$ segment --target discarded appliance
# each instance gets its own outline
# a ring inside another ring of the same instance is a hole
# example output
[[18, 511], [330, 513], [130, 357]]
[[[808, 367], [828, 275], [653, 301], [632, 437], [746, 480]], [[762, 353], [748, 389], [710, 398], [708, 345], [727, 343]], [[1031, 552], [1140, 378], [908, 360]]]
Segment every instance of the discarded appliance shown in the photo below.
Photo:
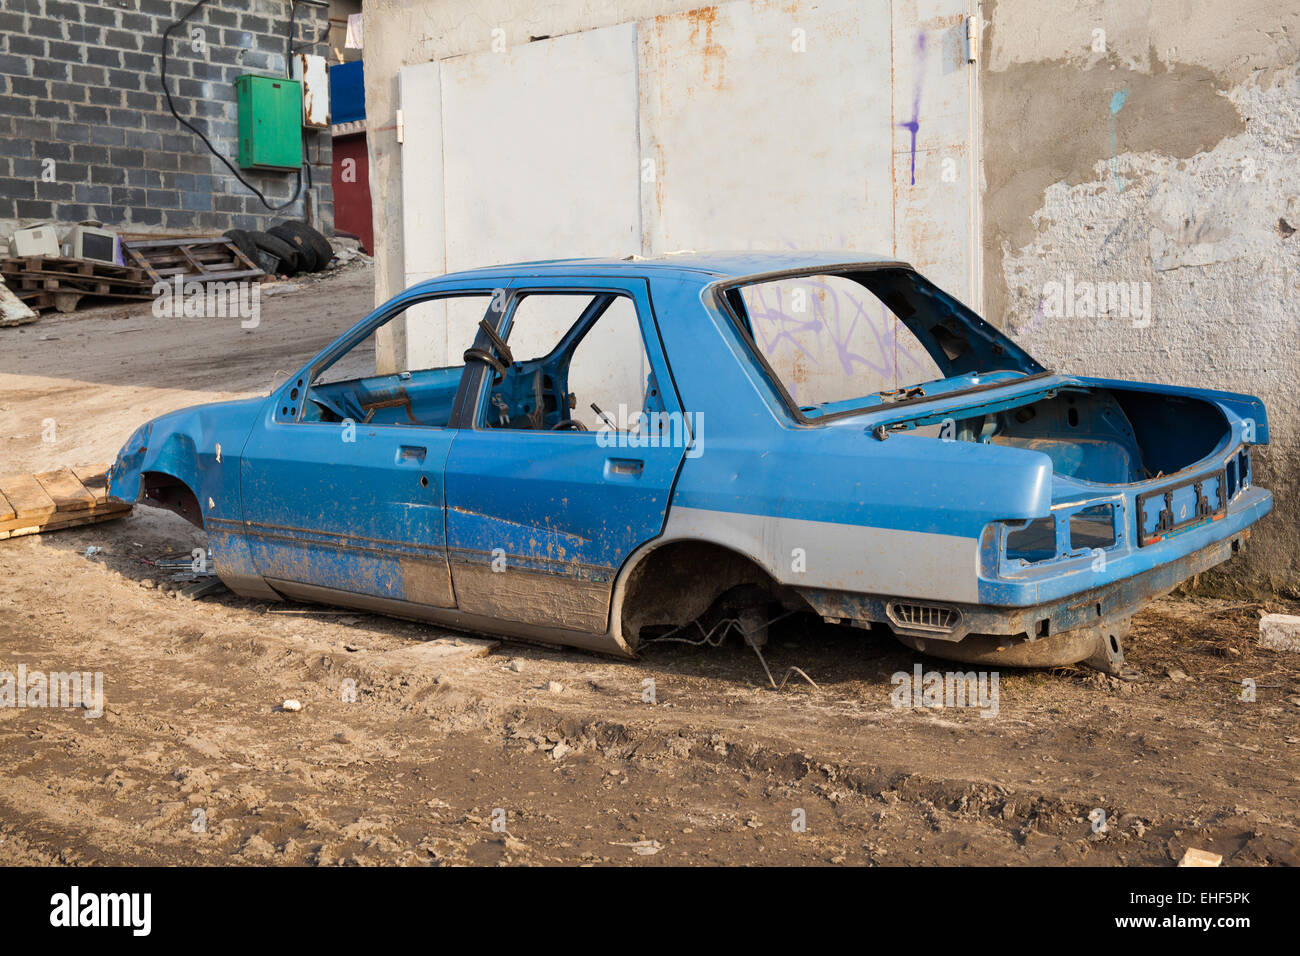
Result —
[[118, 235], [115, 231], [87, 223], [83, 223], [73, 227], [67, 239], [68, 251], [72, 258], [96, 260], [112, 264], [121, 264], [122, 258]]
[[16, 230], [12, 235], [10, 243], [13, 254], [17, 256], [45, 256], [58, 257], [61, 253], [57, 232], [54, 224], [46, 223], [39, 225]]

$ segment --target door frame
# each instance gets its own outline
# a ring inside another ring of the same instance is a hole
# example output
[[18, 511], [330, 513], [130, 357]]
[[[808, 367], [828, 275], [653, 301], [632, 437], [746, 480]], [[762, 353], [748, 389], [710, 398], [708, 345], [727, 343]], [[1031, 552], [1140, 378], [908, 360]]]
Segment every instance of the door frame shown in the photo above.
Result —
[[[640, 275], [538, 275], [512, 279], [496, 287], [504, 293], [505, 301], [493, 330], [508, 343], [509, 332], [519, 301], [530, 294], [576, 295], [609, 293], [620, 294], [631, 299], [636, 310], [648, 363], [664, 396], [666, 409], [681, 413], [692, 442], [694, 435], [676, 384], [663, 342], [653, 304], [650, 279]], [[500, 431], [504, 429], [483, 427], [480, 423], [488, 397], [492, 371], [480, 362], [467, 367], [451, 421], [452, 426], [465, 430]], [[556, 348], [570, 337], [575, 327], [585, 317], [586, 309], [557, 340]], [[474, 342], [475, 348], [489, 344], [487, 335], [481, 332]], [[582, 432], [557, 431], [555, 435], [578, 434]]]
[[[663, 492], [664, 498], [659, 523], [644, 540], [634, 541], [608, 568], [606, 580], [595, 578], [580, 587], [594, 619], [596, 594], [600, 590], [601, 631], [593, 628], [593, 619], [586, 628], [549, 621], [501, 621], [517, 627], [566, 632], [566, 642], [629, 654], [630, 650], [616, 638], [609, 645], [611, 599], [628, 560], [649, 542], [662, 535], [672, 503], [673, 494], [688, 450], [696, 441], [693, 426], [679, 394], [661, 338], [653, 304], [650, 280], [643, 275], [614, 275], [538, 275], [516, 278], [510, 285], [495, 330], [508, 341], [509, 329], [520, 300], [530, 294], [621, 295], [632, 300], [649, 371], [654, 375], [666, 414], [678, 414], [684, 424], [684, 439]], [[504, 429], [486, 425], [486, 409], [493, 372], [488, 366], [476, 363], [479, 367], [467, 369], [458, 401], [465, 399], [457, 422], [462, 437], [472, 433], [494, 441], [509, 442], [512, 434], [527, 434], [529, 441], [590, 443], [597, 432]], [[450, 451], [444, 478], [448, 515], [447, 553], [460, 612], [488, 618], [481, 607], [465, 607], [460, 594], [466, 585], [480, 593], [487, 585], [464, 576], [467, 570], [480, 571], [480, 561], [457, 560], [457, 555], [465, 550], [453, 534], [450, 509], [464, 506], [453, 497], [452, 490], [457, 444]], [[603, 449], [608, 459], [666, 450], [664, 444], [624, 450], [613, 447]], [[550, 354], [572, 338], [576, 326], [587, 318], [588, 306], [577, 318], [559, 333]], [[520, 573], [556, 579], [555, 572], [514, 564]], [[564, 445], [557, 445], [555, 451], [562, 455]], [[478, 560], [483, 556], [476, 550], [470, 549]]]

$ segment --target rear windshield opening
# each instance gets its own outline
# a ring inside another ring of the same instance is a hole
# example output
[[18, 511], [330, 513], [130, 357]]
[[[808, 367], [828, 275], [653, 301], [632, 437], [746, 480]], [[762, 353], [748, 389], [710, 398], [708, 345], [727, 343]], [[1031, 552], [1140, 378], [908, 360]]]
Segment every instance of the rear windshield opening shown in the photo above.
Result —
[[979, 383], [963, 381], [947, 387], [933, 385], [957, 376], [977, 376], [998, 371], [1033, 375], [1044, 369], [993, 327], [910, 268], [891, 266], [851, 272], [774, 276], [726, 289], [727, 305], [798, 416], [809, 420], [884, 403], [909, 401]]

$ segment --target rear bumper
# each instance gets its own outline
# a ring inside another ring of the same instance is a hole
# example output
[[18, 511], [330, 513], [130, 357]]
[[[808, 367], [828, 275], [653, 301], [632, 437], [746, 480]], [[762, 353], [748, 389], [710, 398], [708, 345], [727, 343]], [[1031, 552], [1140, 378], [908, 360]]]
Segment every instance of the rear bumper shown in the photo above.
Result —
[[[1142, 573], [1055, 601], [1028, 608], [997, 608], [986, 606], [962, 607], [963, 621], [959, 628], [948, 634], [930, 632], [923, 635], [926, 639], [956, 642], [971, 634], [1014, 635], [1025, 634], [1031, 641], [1135, 614], [1153, 600], [1169, 592], [1194, 575], [1219, 565], [1244, 549], [1250, 534], [1249, 528]], [[890, 623], [896, 631], [909, 632]], [[911, 632], [921, 637], [923, 632]]]
[[[1181, 574], [1175, 584], [1204, 568], [1179, 573], [1196, 554], [1212, 550], [1215, 544], [1234, 540], [1272, 510], [1272, 494], [1265, 489], [1251, 486], [1241, 490], [1228, 504], [1221, 517], [1177, 535], [1140, 547], [1131, 533], [1123, 546], [1107, 553], [1102, 567], [1098, 568], [1087, 554], [1072, 562], [1029, 570], [1013, 579], [980, 577], [979, 586], [979, 605], [1012, 608], [1033, 608], [1061, 601], [1079, 600], [1082, 595], [1112, 586], [1124, 589], [1130, 581]], [[1227, 559], [1229, 553], [1214, 563]], [[1130, 526], [1133, 518], [1125, 517]]]
[[[1240, 528], [1196, 550], [1175, 557], [1145, 571], [1078, 592], [1027, 607], [999, 607], [982, 604], [940, 603], [815, 589], [799, 589], [802, 596], [827, 620], [866, 627], [875, 622], [886, 623], [896, 634], [951, 644], [958, 642], [970, 635], [1025, 636], [1031, 641], [1131, 616], [1151, 601], [1167, 593], [1189, 578], [1224, 562], [1245, 548], [1250, 532], [1247, 521]], [[918, 619], [921, 626], [910, 625], [919, 618], [906, 610], [911, 607], [933, 607], [951, 610], [953, 615]]]

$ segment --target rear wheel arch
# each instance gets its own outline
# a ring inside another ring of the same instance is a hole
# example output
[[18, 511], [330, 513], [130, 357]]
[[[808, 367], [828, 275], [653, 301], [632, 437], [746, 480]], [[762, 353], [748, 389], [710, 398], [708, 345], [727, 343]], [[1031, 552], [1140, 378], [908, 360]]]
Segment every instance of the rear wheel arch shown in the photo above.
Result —
[[632, 559], [615, 589], [611, 622], [617, 637], [635, 651], [642, 628], [658, 625], [682, 626], [703, 615], [723, 594], [743, 586], [758, 587], [789, 607], [805, 607], [806, 603], [790, 588], [782, 585], [754, 558], [725, 545], [699, 538], [681, 538], [654, 543]]

